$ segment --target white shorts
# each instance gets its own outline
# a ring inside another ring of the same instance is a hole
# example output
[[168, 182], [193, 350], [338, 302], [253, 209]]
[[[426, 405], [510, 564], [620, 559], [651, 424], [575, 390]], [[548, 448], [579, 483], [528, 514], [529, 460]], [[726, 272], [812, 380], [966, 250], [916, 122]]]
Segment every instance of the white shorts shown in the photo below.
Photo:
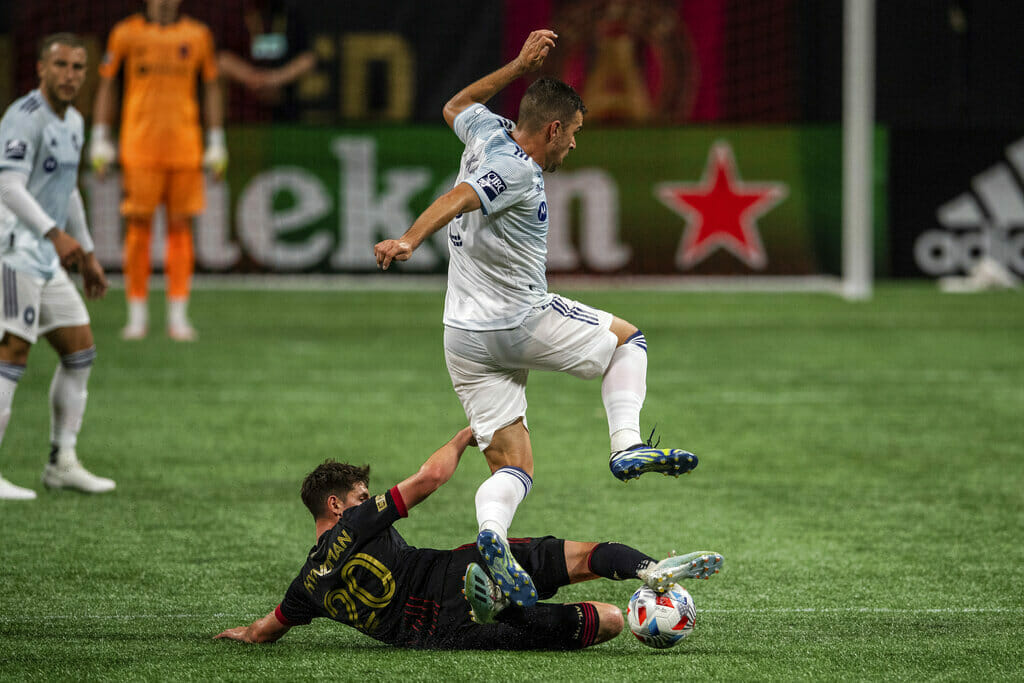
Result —
[[525, 392], [528, 373], [531, 369], [565, 372], [582, 379], [593, 379], [603, 375], [617, 346], [617, 336], [609, 330], [613, 319], [611, 314], [556, 295], [550, 303], [534, 308], [519, 327], [506, 330], [478, 332], [446, 327], [444, 336], [445, 358], [454, 389], [462, 404], [480, 449], [488, 447], [495, 431], [513, 423], [520, 418], [525, 418], [527, 404]]
[[55, 329], [88, 325], [90, 320], [86, 307], [76, 287], [63, 269], [58, 269], [55, 275], [48, 280], [17, 270], [0, 261], [0, 299], [2, 303], [2, 314], [0, 318], [0, 329], [34, 344], [40, 335], [44, 335]]

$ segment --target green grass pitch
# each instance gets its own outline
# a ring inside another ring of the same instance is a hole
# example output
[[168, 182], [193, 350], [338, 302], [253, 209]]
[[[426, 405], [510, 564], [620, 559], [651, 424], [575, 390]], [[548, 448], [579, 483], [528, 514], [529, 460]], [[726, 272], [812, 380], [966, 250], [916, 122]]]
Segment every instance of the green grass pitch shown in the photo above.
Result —
[[[511, 533], [627, 542], [655, 555], [713, 548], [727, 557], [723, 573], [690, 587], [698, 609], [697, 629], [671, 651], [647, 650], [629, 634], [580, 653], [409, 652], [390, 648], [330, 621], [293, 630], [275, 646], [251, 646], [210, 640], [222, 628], [247, 623], [276, 606], [314, 540], [311, 520], [297, 497], [300, 478], [326, 456], [373, 464], [371, 491], [380, 491], [408, 475], [465, 422], [442, 361], [441, 292], [336, 292], [197, 291], [192, 308], [201, 342], [176, 345], [156, 331], [142, 344], [117, 339], [124, 309], [120, 291], [91, 307], [99, 352], [78, 452], [90, 469], [118, 480], [116, 493], [96, 497], [43, 490], [38, 482], [48, 445], [46, 395], [56, 358], [44, 343], [36, 347], [15, 399], [14, 414], [0, 453], [0, 472], [41, 492], [34, 503], [0, 503], [0, 679], [303, 680], [989, 680], [1024, 679], [1024, 307], [1019, 294], [942, 295], [929, 285], [882, 286], [868, 303], [811, 294], [713, 294], [624, 291], [563, 292], [637, 323], [651, 346], [645, 426], [657, 425], [665, 445], [687, 448], [702, 458], [693, 474], [676, 479], [653, 475], [624, 485], [608, 473], [606, 425], [597, 383], [538, 373], [531, 376], [529, 417], [536, 457], [535, 488], [518, 512]], [[480, 453], [470, 450], [452, 481], [397, 526], [414, 546], [454, 547], [475, 538], [473, 493], [487, 471]], [[559, 597], [625, 604], [637, 582], [598, 581], [566, 588]]]

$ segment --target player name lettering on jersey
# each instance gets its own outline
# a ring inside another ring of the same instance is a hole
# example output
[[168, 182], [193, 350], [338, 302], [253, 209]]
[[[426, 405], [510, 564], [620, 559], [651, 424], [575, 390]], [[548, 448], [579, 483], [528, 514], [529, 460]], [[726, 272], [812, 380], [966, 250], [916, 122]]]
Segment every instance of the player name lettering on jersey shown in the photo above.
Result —
[[326, 560], [318, 567], [311, 569], [303, 581], [303, 585], [309, 593], [313, 593], [320, 577], [324, 576], [333, 570], [337, 561], [348, 546], [351, 543], [352, 539], [347, 530], [343, 530], [328, 551]]

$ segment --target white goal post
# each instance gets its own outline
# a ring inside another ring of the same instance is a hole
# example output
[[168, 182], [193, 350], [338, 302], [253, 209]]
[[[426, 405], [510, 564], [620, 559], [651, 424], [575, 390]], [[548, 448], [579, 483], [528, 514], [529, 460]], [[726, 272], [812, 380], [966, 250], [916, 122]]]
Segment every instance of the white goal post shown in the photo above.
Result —
[[844, 12], [843, 83], [843, 155], [842, 242], [842, 296], [853, 301], [871, 298], [873, 274], [873, 191], [874, 107], [874, 48], [875, 0], [845, 0]]

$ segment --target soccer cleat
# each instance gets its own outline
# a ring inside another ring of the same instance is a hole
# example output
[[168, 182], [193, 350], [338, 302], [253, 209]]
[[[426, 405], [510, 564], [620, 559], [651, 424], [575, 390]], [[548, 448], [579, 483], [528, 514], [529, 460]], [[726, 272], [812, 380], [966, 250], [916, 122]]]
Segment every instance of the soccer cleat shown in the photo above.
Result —
[[148, 331], [147, 327], [144, 325], [128, 324], [121, 330], [120, 335], [122, 339], [132, 341], [144, 339], [147, 335]]
[[485, 530], [478, 533], [477, 548], [493, 579], [503, 594], [513, 603], [522, 607], [532, 607], [537, 601], [537, 593], [532, 579], [513, 556], [506, 541], [493, 531]]
[[649, 587], [653, 590], [660, 593], [668, 590], [681, 579], [708, 579], [712, 575], [718, 573], [724, 562], [724, 558], [721, 554], [711, 551], [697, 551], [681, 556], [671, 556], [657, 563], [637, 572], [638, 577]]
[[463, 593], [470, 606], [470, 613], [473, 621], [483, 624], [492, 623], [498, 613], [510, 604], [509, 599], [502, 593], [500, 589], [487, 575], [483, 568], [475, 563], [469, 563], [464, 578], [465, 585]]
[[650, 472], [659, 472], [668, 475], [677, 476], [691, 472], [698, 464], [698, 457], [684, 450], [655, 448], [645, 444], [639, 444], [628, 449], [612, 453], [609, 462], [610, 468], [614, 476], [624, 481], [636, 478], [643, 474]]
[[192, 342], [198, 340], [198, 334], [194, 328], [188, 323], [169, 325], [167, 329], [167, 334], [172, 340], [182, 342]]
[[0, 500], [31, 500], [36, 498], [36, 492], [30, 489], [18, 486], [7, 480], [0, 474]]
[[55, 489], [66, 488], [73, 489], [88, 493], [102, 493], [111, 491], [116, 487], [116, 483], [110, 479], [94, 475], [82, 466], [73, 450], [63, 449], [57, 452], [55, 463], [47, 464], [42, 475], [42, 483], [48, 488]]

